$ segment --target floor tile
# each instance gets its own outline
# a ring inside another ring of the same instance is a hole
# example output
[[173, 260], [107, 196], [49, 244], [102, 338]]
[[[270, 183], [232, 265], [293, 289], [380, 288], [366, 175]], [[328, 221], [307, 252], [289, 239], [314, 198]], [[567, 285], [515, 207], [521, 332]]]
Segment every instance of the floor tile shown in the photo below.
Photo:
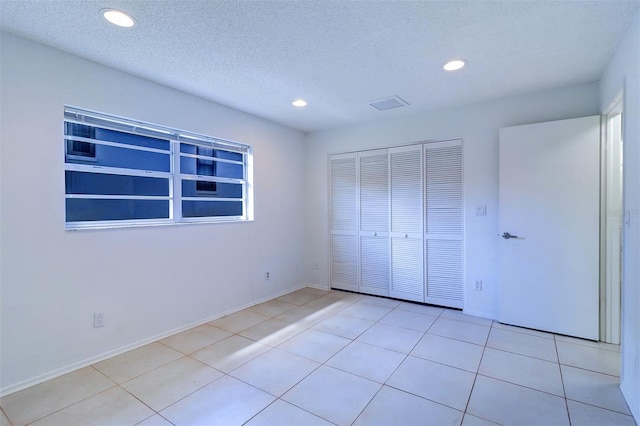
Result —
[[436, 362], [476, 373], [480, 364], [484, 348], [485, 347], [457, 340], [430, 334], [425, 334], [423, 338], [419, 341], [412, 351], [411, 355]]
[[322, 363], [326, 361], [352, 341], [349, 339], [320, 331], [311, 329], [303, 332], [283, 343], [278, 347], [281, 349], [317, 362]]
[[558, 353], [560, 364], [568, 365], [615, 376], [620, 376], [620, 353], [588, 346], [580, 345], [559, 341], [556, 342]]
[[485, 345], [490, 328], [486, 326], [455, 320], [439, 317], [428, 331], [428, 333], [442, 336], [480, 345]]
[[303, 305], [321, 296], [319, 295], [308, 292], [302, 291], [299, 290], [282, 296], [277, 298], [276, 300], [294, 304], [299, 305]]
[[136, 426], [172, 426], [174, 425], [158, 414], [156, 414], [152, 416], [137, 424]]
[[248, 422], [246, 426], [325, 426], [331, 426], [332, 423], [310, 413], [282, 400], [276, 400], [270, 405]]
[[389, 379], [386, 384], [391, 386], [445, 405], [458, 410], [464, 411], [474, 382], [475, 374], [437, 363], [409, 356], [403, 362]]
[[327, 318], [330, 314], [318, 309], [311, 308], [304, 306], [300, 306], [281, 314], [274, 319], [276, 319], [305, 326], [310, 327]]
[[494, 321], [491, 328], [495, 328], [509, 331], [522, 333], [544, 338], [553, 339], [554, 335], [551, 333], [531, 329], [523, 327], [519, 327], [500, 323], [499, 321]]
[[11, 424], [8, 418], [2, 410], [0, 410], [0, 426], [11, 426]]
[[224, 339], [232, 335], [232, 333], [210, 325], [205, 324], [174, 335], [159, 341], [161, 343], [185, 354], [190, 354], [204, 347]]
[[479, 375], [476, 379], [467, 410], [469, 414], [504, 425], [549, 425], [560, 426], [569, 424], [565, 400], [562, 398], [509, 383]]
[[601, 426], [605, 425], [610, 426], [635, 426], [635, 422], [631, 416], [600, 408], [574, 401], [568, 399], [567, 403], [572, 426]]
[[209, 323], [209, 324], [228, 331], [232, 333], [237, 333], [269, 319], [270, 317], [245, 309], [241, 311], [231, 314]]
[[409, 311], [395, 309], [379, 320], [380, 323], [414, 330], [422, 332], [426, 332], [435, 321], [437, 317]]
[[462, 412], [396, 389], [384, 386], [357, 419], [354, 425], [396, 425], [400, 426], [409, 425], [439, 426], [444, 425], [459, 425], [463, 416]]
[[64, 409], [33, 423], [39, 426], [49, 425], [56, 426], [63, 425], [67, 426], [114, 425], [132, 425], [138, 423], [154, 414], [153, 411], [121, 388], [115, 387]]
[[110, 380], [92, 367], [86, 367], [1, 398], [0, 405], [14, 425], [23, 425], [31, 422], [115, 386], [114, 382]]
[[381, 385], [366, 379], [326, 366], [322, 366], [315, 371], [283, 396], [282, 399], [338, 425], [348, 425], [352, 423], [380, 389]]
[[219, 425], [223, 426], [243, 424], [254, 416], [275, 400], [274, 396], [229, 376], [225, 376], [163, 410], [160, 414], [176, 426], [189, 425]]
[[367, 320], [374, 321], [378, 321], [392, 310], [388, 308], [366, 304], [355, 303], [347, 307], [341, 311], [341, 314]]
[[191, 357], [213, 367], [218, 370], [228, 373], [272, 348], [261, 343], [239, 336], [235, 335], [209, 346], [192, 354]]
[[355, 339], [374, 324], [376, 322], [347, 316], [340, 313], [332, 316], [312, 327], [314, 329], [332, 334], [350, 339]]
[[564, 398], [564, 390], [559, 365], [555, 363], [526, 356], [498, 350], [486, 347], [478, 373], [490, 377], [537, 390], [553, 394]]
[[423, 332], [377, 323], [360, 335], [356, 340], [360, 342], [369, 344], [404, 353], [409, 353], [424, 334]]
[[554, 362], [558, 362], [555, 343], [553, 340], [536, 336], [494, 328], [492, 328], [487, 343], [487, 347], [515, 353]]
[[631, 414], [627, 406], [619, 386], [619, 378], [609, 375], [594, 372], [568, 366], [562, 365], [561, 368], [565, 389], [567, 399], [570, 399], [626, 414]]
[[383, 384], [391, 375], [405, 358], [404, 354], [398, 352], [367, 344], [357, 342], [353, 342], [328, 361], [326, 365], [375, 381]]
[[495, 423], [485, 419], [465, 413], [462, 423], [462, 426], [491, 426], [498, 425], [498, 423]]
[[435, 316], [439, 316], [446, 309], [439, 307], [417, 303], [405, 302], [401, 302], [396, 309], [419, 313], [427, 315]]
[[272, 346], [276, 346], [305, 330], [303, 326], [298, 325], [276, 319], [271, 319], [256, 325], [237, 334], [241, 336]]
[[602, 342], [597, 342], [589, 340], [567, 336], [559, 335], [554, 335], [556, 341], [560, 341], [570, 343], [586, 346], [588, 346], [600, 349], [608, 350], [616, 352], [620, 352], [621, 347], [618, 345], [610, 344]]
[[401, 302], [398, 300], [368, 295], [364, 296], [355, 303], [360, 304], [365, 304], [382, 307], [386, 308], [390, 308], [392, 309], [398, 306]]
[[305, 287], [301, 289], [298, 291], [306, 292], [320, 296], [323, 296], [328, 294], [331, 293], [331, 290], [323, 289], [312, 287]]
[[274, 317], [294, 308], [299, 305], [291, 303], [286, 302], [273, 299], [248, 308], [248, 310], [252, 311], [259, 314], [270, 317]]
[[319, 366], [320, 364], [302, 357], [277, 349], [273, 349], [252, 360], [230, 373], [230, 375], [239, 379], [271, 394], [276, 396], [280, 396], [290, 389]]
[[184, 356], [182, 353], [156, 342], [144, 346], [98, 363], [94, 365], [95, 368], [117, 383], [122, 383], [175, 360]]
[[453, 309], [445, 309], [440, 316], [442, 318], [452, 319], [460, 321], [469, 322], [475, 324], [487, 326], [491, 326], [493, 322], [491, 319], [484, 318], [471, 315], [465, 314], [461, 311]]
[[125, 389], [146, 404], [155, 411], [159, 411], [214, 381], [222, 377], [222, 373], [200, 362], [188, 357], [185, 357], [144, 374], [121, 385]]
[[360, 300], [364, 296], [360, 294], [348, 292], [349, 291], [332, 290], [331, 292], [326, 295], [326, 297], [353, 302]]
[[314, 300], [302, 306], [308, 308], [314, 309], [318, 312], [329, 315], [334, 314], [353, 304], [353, 302], [345, 300], [333, 298], [328, 296], [324, 296]]

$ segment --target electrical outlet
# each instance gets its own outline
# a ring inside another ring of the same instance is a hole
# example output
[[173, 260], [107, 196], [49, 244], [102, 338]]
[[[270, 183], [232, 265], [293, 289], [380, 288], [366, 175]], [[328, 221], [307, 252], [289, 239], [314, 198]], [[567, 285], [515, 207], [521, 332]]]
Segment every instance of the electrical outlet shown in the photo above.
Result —
[[265, 272], [265, 280], [269, 280], [270, 278], [270, 274], [269, 272]]
[[477, 291], [482, 291], [482, 280], [475, 280], [474, 285], [474, 289]]
[[104, 313], [100, 312], [96, 312], [95, 314], [94, 312], [94, 328], [99, 328], [104, 326], [105, 325], [104, 318]]

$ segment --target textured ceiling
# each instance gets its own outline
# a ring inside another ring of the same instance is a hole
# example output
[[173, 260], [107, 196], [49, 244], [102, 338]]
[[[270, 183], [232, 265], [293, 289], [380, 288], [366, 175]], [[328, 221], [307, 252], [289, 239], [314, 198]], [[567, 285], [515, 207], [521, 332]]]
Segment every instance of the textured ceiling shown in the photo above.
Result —
[[[0, 1], [0, 24], [2, 29], [151, 80], [305, 131], [312, 131], [563, 86], [598, 80], [639, 6], [640, 0], [560, 1], [318, 1], [106, 0]], [[104, 7], [120, 8], [137, 18], [136, 27], [122, 30], [104, 21], [99, 12]], [[404, 99], [410, 106], [384, 111], [375, 110], [368, 102], [394, 95]], [[447, 60], [460, 57], [467, 59], [469, 65], [461, 71], [446, 74], [440, 67]], [[290, 102], [300, 97], [308, 101], [309, 106], [298, 110]]]

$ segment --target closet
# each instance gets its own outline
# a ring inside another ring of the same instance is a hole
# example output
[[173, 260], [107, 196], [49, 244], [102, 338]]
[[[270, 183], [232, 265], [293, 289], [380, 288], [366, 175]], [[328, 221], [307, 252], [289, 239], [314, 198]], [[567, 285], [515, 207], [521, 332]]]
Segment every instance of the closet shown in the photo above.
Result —
[[451, 140], [382, 149], [331, 155], [329, 159], [330, 221], [330, 279], [332, 288], [458, 308], [463, 308], [464, 275], [463, 270], [463, 161], [461, 140]]

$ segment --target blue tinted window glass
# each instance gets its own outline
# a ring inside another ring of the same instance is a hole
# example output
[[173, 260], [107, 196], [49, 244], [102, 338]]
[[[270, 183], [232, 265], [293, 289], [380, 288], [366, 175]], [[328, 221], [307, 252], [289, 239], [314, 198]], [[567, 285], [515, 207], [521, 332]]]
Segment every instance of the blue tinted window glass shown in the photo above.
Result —
[[122, 200], [100, 199], [66, 199], [66, 222], [93, 221], [122, 220], [169, 218], [169, 200]]
[[[182, 197], [202, 197], [225, 198], [242, 198], [243, 194], [242, 184], [236, 184], [216, 182], [182, 180]], [[214, 184], [208, 186], [202, 184]]]
[[186, 157], [180, 157], [181, 168], [180, 169], [182, 174], [198, 174], [208, 176], [243, 179], [244, 177], [244, 169], [243, 165], [220, 162], [209, 160]]
[[197, 217], [218, 216], [216, 217], [225, 216], [242, 216], [242, 202], [228, 201], [182, 201], [182, 211], [183, 217]]
[[167, 140], [158, 139], [144, 136], [131, 134], [117, 131], [98, 128], [95, 128], [95, 138], [101, 140], [115, 142], [144, 147], [166, 150], [170, 150], [170, 142]]
[[106, 174], [69, 171], [65, 171], [66, 194], [90, 194], [113, 195], [169, 196], [169, 179]]
[[[92, 165], [109, 167], [124, 168], [165, 172], [170, 172], [171, 168], [170, 161], [170, 155], [144, 151], [109, 146], [96, 144], [87, 144], [95, 146], [95, 157], [93, 160]], [[86, 164], [86, 160], [67, 157], [66, 163], [77, 164]]]

